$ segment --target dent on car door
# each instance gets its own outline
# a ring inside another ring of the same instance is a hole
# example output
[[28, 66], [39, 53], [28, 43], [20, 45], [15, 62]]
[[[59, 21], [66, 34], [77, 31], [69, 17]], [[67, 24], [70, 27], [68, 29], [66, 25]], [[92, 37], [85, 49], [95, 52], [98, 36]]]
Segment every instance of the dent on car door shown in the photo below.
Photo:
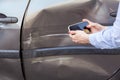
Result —
[[105, 80], [112, 76], [114, 73], [120, 66], [119, 59], [120, 61], [119, 49], [109, 50], [105, 50], [97, 49], [94, 47], [90, 45], [79, 45], [72, 42], [67, 33], [68, 31], [67, 26], [74, 23], [79, 22], [84, 18], [87, 18], [93, 21], [100, 23], [104, 25], [110, 25], [114, 22], [115, 18], [111, 17], [110, 14], [113, 11], [117, 11], [117, 8], [118, 4], [117, 0], [64, 0], [42, 0], [44, 1], [38, 0], [31, 0], [31, 2], [26, 15], [24, 24], [23, 28], [22, 43], [24, 62], [24, 64], [26, 79], [29, 80], [50, 80], [48, 79], [55, 80]]
[[0, 0], [0, 80], [23, 80], [23, 78], [21, 66], [19, 50], [20, 48], [19, 49], [20, 43], [19, 41], [20, 37], [20, 30], [23, 17], [24, 13], [25, 10], [28, 2], [27, 0]]

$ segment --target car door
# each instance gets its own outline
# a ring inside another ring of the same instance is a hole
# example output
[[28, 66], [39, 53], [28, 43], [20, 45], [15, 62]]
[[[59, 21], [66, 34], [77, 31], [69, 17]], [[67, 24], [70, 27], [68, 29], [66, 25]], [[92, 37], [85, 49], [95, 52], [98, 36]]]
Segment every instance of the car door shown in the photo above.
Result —
[[[119, 53], [120, 49], [105, 49], [101, 50], [96, 48], [91, 45], [85, 45], [79, 44], [79, 45], [72, 42], [68, 35], [68, 25], [78, 22], [80, 22], [83, 18], [87, 18], [91, 20], [102, 24], [105, 25], [111, 26], [115, 19], [116, 18], [111, 16], [111, 13], [117, 11], [118, 1], [116, 0], [31, 0], [30, 4], [28, 8], [23, 27], [22, 32], [22, 50], [24, 65], [26, 80], [106, 80], [110, 79], [118, 72], [120, 65], [119, 61], [120, 57]], [[115, 79], [116, 80], [120, 78]]]
[[23, 77], [22, 69], [21, 65], [20, 52], [19, 54], [20, 46], [20, 31], [23, 18], [24, 13], [28, 2], [28, 0], [0, 0], [0, 80], [24, 80]]

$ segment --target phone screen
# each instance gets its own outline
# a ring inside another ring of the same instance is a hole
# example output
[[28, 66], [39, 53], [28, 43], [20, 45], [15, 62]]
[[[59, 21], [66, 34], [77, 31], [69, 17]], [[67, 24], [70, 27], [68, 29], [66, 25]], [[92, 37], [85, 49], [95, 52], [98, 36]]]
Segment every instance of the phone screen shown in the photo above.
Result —
[[88, 22], [78, 22], [80, 23], [73, 24], [69, 26], [68, 27], [69, 30], [84, 30], [88, 24]]

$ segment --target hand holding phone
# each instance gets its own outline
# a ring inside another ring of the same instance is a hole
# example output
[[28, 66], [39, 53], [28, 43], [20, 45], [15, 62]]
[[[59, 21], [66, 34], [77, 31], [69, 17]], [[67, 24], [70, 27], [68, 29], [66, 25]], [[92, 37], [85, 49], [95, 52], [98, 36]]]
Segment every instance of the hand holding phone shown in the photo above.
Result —
[[86, 33], [90, 32], [90, 29], [87, 28], [87, 25], [90, 23], [86, 22], [78, 22], [80, 23], [76, 23], [68, 26], [68, 29], [69, 31], [74, 30], [74, 31], [77, 30], [82, 30], [86, 32]]

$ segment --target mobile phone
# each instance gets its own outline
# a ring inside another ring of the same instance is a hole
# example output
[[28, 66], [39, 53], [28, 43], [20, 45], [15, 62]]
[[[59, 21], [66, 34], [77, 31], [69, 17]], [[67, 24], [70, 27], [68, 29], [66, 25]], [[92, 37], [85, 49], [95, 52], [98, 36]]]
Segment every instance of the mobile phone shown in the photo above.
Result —
[[80, 23], [76, 23], [68, 26], [68, 29], [69, 31], [74, 30], [81, 30], [88, 29], [86, 27], [88, 24], [88, 22], [78, 22]]

